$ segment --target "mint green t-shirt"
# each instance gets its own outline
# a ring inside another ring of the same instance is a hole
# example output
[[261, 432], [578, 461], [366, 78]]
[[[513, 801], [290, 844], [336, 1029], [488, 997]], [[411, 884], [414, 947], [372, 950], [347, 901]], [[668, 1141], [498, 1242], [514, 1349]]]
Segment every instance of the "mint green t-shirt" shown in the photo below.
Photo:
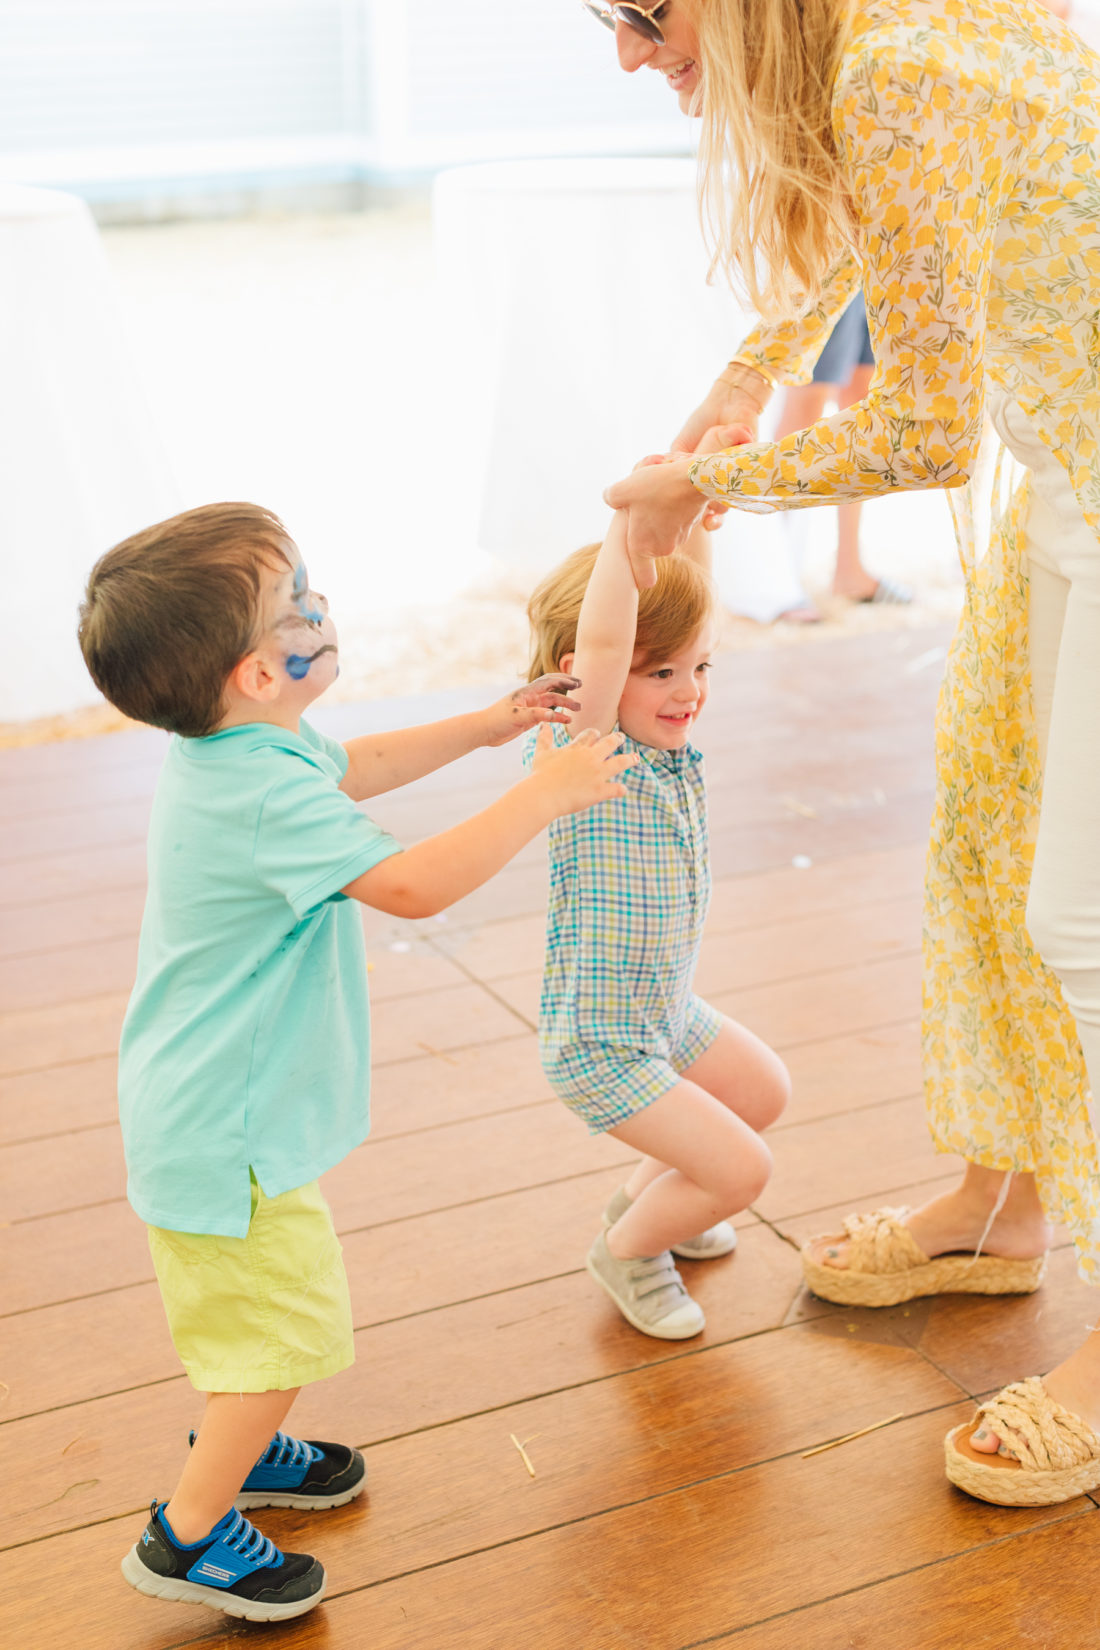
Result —
[[131, 1204], [147, 1223], [178, 1231], [244, 1236], [250, 1216], [249, 1168], [269, 1197], [313, 1181], [363, 1140], [369, 1128], [369, 1025], [365, 957], [359, 906], [338, 890], [399, 849], [399, 844], [364, 815], [338, 787], [348, 764], [343, 748], [302, 722], [300, 733], [254, 723], [197, 739], [173, 738], [158, 783], [149, 827], [147, 896], [135, 984], [122, 1030], [119, 1071], [120, 1110]]

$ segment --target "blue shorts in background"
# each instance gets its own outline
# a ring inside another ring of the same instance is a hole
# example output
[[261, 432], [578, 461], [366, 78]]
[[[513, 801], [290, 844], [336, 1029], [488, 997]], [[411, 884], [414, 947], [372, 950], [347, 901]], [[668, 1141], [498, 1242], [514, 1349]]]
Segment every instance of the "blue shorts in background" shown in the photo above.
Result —
[[862, 293], [852, 301], [838, 321], [823, 350], [813, 371], [812, 382], [846, 386], [856, 366], [874, 365], [874, 359]]

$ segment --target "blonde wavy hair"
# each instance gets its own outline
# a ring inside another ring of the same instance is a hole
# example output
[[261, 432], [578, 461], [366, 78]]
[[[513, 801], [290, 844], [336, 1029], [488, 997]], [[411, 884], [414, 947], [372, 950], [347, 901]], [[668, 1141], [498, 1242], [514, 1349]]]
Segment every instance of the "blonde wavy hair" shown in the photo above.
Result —
[[853, 238], [853, 213], [842, 176], [832, 125], [832, 100], [837, 71], [848, 33], [849, 0], [674, 0], [685, 7], [696, 30], [701, 77], [700, 209], [712, 255], [711, 274], [718, 270], [743, 289], [756, 309], [767, 318], [788, 317], [816, 300], [829, 267]]
[[[716, 593], [708, 575], [686, 555], [676, 554], [657, 561], [657, 585], [640, 590], [636, 631], [636, 669], [650, 668], [676, 654], [696, 637], [715, 611]], [[582, 602], [600, 547], [596, 542], [576, 551], [544, 578], [532, 594], [527, 609], [532, 635], [532, 654], [527, 679], [560, 671], [562, 657], [575, 652], [577, 630]]]

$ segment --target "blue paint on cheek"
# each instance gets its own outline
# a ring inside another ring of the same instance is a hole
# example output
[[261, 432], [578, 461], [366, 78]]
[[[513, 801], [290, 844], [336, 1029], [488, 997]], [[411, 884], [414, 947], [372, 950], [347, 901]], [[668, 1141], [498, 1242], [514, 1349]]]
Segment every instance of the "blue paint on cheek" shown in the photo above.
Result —
[[327, 653], [336, 653], [336, 648], [331, 644], [324, 644], [309, 656], [292, 654], [287, 657], [285, 667], [289, 676], [294, 680], [302, 680], [308, 673], [312, 665], [318, 658]]

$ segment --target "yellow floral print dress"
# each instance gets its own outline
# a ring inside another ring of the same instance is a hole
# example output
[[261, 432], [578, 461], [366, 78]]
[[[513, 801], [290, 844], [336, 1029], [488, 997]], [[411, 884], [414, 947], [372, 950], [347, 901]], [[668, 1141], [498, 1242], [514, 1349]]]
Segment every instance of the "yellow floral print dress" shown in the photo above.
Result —
[[1019, 547], [1028, 481], [983, 435], [984, 391], [994, 387], [1013, 397], [1066, 472], [1087, 522], [1100, 534], [1100, 61], [1034, 0], [875, 0], [857, 7], [834, 95], [834, 128], [859, 218], [857, 253], [837, 264], [816, 307], [797, 321], [758, 328], [738, 352], [787, 382], [805, 382], [832, 326], [862, 281], [877, 366], [867, 400], [776, 444], [754, 444], [696, 461], [691, 476], [702, 492], [743, 509], [770, 510], [866, 498], [899, 489], [949, 487], [968, 587], [964, 611], [949, 657], [937, 721], [937, 795], [926, 887], [923, 1042], [930, 1125], [938, 1146], [987, 1167], [1035, 1173], [1046, 1210], [1075, 1234], [1083, 1276], [1100, 1283], [1100, 1154], [1087, 1109], [1087, 1078], [1074, 1024], [1056, 982], [1031, 948], [1024, 920], [1041, 789], [1027, 658], [1027, 572]]

